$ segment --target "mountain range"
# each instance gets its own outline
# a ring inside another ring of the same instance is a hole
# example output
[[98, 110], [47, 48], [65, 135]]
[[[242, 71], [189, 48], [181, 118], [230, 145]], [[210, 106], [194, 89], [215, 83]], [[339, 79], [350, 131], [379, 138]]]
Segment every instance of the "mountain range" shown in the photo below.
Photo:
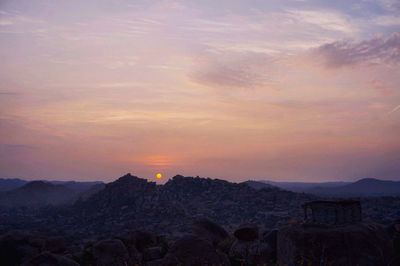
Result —
[[400, 181], [381, 180], [372, 178], [366, 178], [353, 182], [323, 182], [319, 183], [297, 182], [290, 182], [258, 181], [245, 181], [254, 188], [262, 188], [263, 186], [268, 187], [273, 186], [290, 191], [307, 193], [321, 196], [336, 197], [367, 197], [390, 196], [400, 196]]
[[50, 205], [57, 205], [70, 203], [81, 197], [87, 197], [92, 194], [103, 188], [104, 184], [101, 182], [87, 182], [65, 181], [44, 181], [42, 180], [28, 181], [20, 179], [0, 179], [0, 206], [7, 207], [18, 207], [22, 206], [35, 207]]

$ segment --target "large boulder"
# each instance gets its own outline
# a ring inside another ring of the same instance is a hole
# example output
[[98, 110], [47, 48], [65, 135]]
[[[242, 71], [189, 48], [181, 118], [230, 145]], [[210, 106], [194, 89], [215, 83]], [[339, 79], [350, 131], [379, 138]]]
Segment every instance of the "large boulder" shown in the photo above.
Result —
[[254, 241], [258, 239], [259, 237], [259, 231], [257, 226], [252, 224], [245, 224], [243, 225], [242, 225], [234, 232], [234, 236], [240, 241]]
[[39, 254], [44, 250], [46, 243], [45, 238], [39, 237], [29, 233], [21, 231], [12, 231], [0, 236], [0, 257], [1, 265], [19, 265], [26, 260], [31, 258]]
[[61, 237], [50, 237], [46, 239], [45, 246], [45, 250], [56, 254], [61, 254], [65, 253], [67, 249], [65, 240]]
[[241, 265], [243, 264], [248, 265], [264, 265], [270, 262], [273, 256], [272, 251], [268, 243], [262, 241], [259, 236], [259, 230], [257, 226], [250, 224], [244, 224], [239, 227], [234, 233], [236, 239], [230, 248], [229, 253], [232, 262], [236, 265]]
[[161, 259], [165, 254], [165, 253], [162, 247], [155, 246], [157, 247], [151, 247], [144, 250], [142, 254], [143, 254], [143, 260], [146, 261], [151, 261]]
[[231, 247], [229, 254], [229, 256], [233, 262], [237, 265], [266, 265], [271, 261], [272, 255], [271, 249], [267, 243], [263, 243], [260, 241], [244, 241], [236, 240]]
[[226, 265], [230, 265], [228, 257], [224, 253], [218, 252], [212, 244], [205, 240], [194, 236], [185, 236], [175, 242], [171, 247], [165, 258], [159, 261], [159, 265], [182, 265], [189, 266], [212, 265], [216, 265], [221, 266]]
[[277, 240], [278, 230], [276, 229], [269, 231], [263, 233], [261, 240], [261, 242], [268, 244], [268, 245], [270, 249], [270, 258], [272, 261], [276, 261], [277, 251]]
[[357, 224], [337, 227], [320, 227], [304, 225], [289, 226], [279, 230], [278, 235], [278, 265], [321, 265], [344, 266], [361, 265], [366, 266], [385, 265], [389, 265], [393, 258], [393, 248], [391, 240], [383, 227], [373, 224]]
[[80, 265], [76, 262], [70, 259], [63, 256], [58, 255], [47, 252], [44, 252], [28, 260], [24, 263], [23, 262], [22, 266], [78, 266]]
[[395, 252], [394, 265], [400, 265], [400, 220], [397, 220], [391, 224], [387, 230], [393, 242], [394, 252]]
[[216, 246], [227, 238], [229, 237], [229, 235], [227, 231], [223, 228], [217, 224], [207, 219], [199, 219], [193, 223], [192, 228], [193, 233], [198, 237], [206, 240], [210, 242], [215, 246]]
[[93, 255], [95, 262], [97, 266], [106, 266], [110, 265], [121, 266], [130, 265], [130, 259], [129, 254], [127, 249], [121, 240], [117, 239], [106, 239], [108, 240], [103, 240], [94, 244], [93, 249]]

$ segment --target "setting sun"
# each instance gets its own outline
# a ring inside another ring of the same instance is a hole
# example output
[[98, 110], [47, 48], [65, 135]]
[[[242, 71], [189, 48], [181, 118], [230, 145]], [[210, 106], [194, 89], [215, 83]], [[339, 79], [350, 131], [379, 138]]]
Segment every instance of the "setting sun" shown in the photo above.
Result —
[[162, 178], [162, 174], [160, 173], [158, 173], [155, 175], [156, 179], [161, 179]]

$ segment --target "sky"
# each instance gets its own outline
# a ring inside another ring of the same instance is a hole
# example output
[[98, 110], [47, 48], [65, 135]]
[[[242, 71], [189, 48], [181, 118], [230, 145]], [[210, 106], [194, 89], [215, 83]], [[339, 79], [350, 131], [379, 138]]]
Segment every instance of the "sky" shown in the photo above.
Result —
[[176, 174], [220, 178], [236, 182], [249, 179], [266, 179], [278, 181], [306, 181], [355, 180], [366, 177], [400, 180], [400, 2], [396, 0], [340, 0], [336, 1], [306, 0], [279, 1], [243, 0], [186, 0], [134, 1], [112, 0], [0, 0], [0, 177], [20, 177], [30, 179], [75, 180], [99, 180], [110, 181], [128, 172], [151, 180], [158, 171], [164, 174], [164, 180]]

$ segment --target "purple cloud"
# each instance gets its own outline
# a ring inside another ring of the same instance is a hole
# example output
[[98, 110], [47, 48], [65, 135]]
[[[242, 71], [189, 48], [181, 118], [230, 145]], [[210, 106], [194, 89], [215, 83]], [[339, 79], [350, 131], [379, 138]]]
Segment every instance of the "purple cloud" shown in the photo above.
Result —
[[350, 65], [361, 63], [387, 63], [396, 64], [400, 62], [400, 32], [396, 32], [386, 38], [384, 37], [377, 37], [372, 39], [359, 42], [343, 41], [339, 41], [323, 45], [319, 47], [315, 50], [316, 55], [322, 56], [327, 66], [334, 68]]
[[266, 69], [272, 62], [272, 58], [266, 54], [254, 53], [241, 53], [227, 52], [216, 59], [206, 55], [199, 68], [191, 75], [192, 80], [198, 83], [214, 87], [245, 88], [253, 88], [271, 83], [271, 79], [266, 70]]

